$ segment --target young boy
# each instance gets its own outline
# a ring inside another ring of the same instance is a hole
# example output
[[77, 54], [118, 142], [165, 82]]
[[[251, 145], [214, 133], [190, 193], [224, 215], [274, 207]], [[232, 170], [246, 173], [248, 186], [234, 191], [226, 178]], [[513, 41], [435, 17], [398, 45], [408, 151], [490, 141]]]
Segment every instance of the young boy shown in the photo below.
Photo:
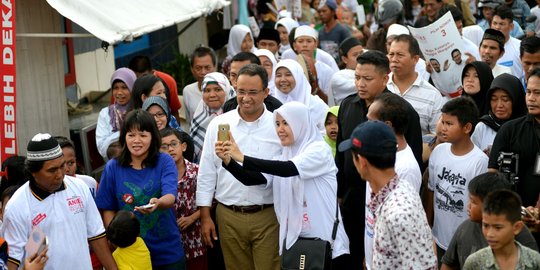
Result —
[[338, 131], [338, 123], [337, 119], [339, 108], [339, 106], [334, 106], [329, 108], [325, 121], [325, 127], [326, 133], [324, 136], [326, 143], [331, 147], [334, 157], [336, 153], [336, 142]]
[[483, 227], [482, 231], [490, 247], [484, 248], [474, 253], [468, 257], [464, 265], [463, 269], [540, 269], [540, 253], [522, 245], [513, 239], [522, 229], [524, 225], [521, 219], [521, 209], [522, 203], [520, 197], [515, 192], [507, 190], [499, 190], [491, 193], [485, 198], [483, 208], [482, 219]]
[[442, 137], [447, 142], [439, 145], [434, 149], [429, 159], [429, 175], [426, 211], [428, 219], [433, 224], [432, 230], [437, 246], [437, 254], [440, 260], [446, 250], [455, 231], [460, 224], [467, 219], [467, 212], [465, 208], [468, 203], [468, 192], [467, 188], [470, 180], [476, 176], [487, 171], [488, 157], [477, 147], [472, 142], [470, 137], [478, 118], [478, 110], [475, 104], [470, 98], [458, 97], [447, 102], [441, 109]]
[[[488, 243], [482, 234], [482, 212], [483, 202], [488, 193], [498, 190], [511, 188], [510, 183], [502, 173], [489, 172], [479, 175], [472, 179], [468, 186], [469, 196], [468, 211], [469, 219], [465, 221], [459, 226], [454, 235], [442, 260], [443, 264], [441, 270], [456, 269], [461, 269], [468, 256], [480, 249], [488, 246]], [[528, 229], [524, 226], [522, 230], [516, 235], [516, 240], [523, 245], [535, 250], [537, 250], [536, 242]]]
[[118, 248], [112, 253], [119, 270], [127, 269], [138, 270], [152, 269], [150, 257], [150, 253], [142, 238], [139, 236], [140, 232], [140, 224], [135, 215], [131, 212], [123, 210], [119, 210], [111, 221], [106, 232], [108, 240]]

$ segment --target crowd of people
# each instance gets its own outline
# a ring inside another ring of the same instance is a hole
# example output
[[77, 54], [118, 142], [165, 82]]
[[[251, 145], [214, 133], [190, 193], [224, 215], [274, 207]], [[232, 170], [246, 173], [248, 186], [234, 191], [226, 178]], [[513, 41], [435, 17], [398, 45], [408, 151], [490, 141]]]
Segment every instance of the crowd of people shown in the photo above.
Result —
[[[220, 59], [212, 48], [199, 45], [189, 57], [195, 83], [179, 87], [169, 74], [153, 69], [149, 56], [137, 56], [111, 75], [111, 103], [99, 112], [95, 143], [106, 164], [99, 180], [82, 174], [76, 159], [76, 145], [67, 138], [39, 132], [28, 143], [25, 156], [15, 156], [3, 161], [0, 186], [1, 214], [0, 269], [185, 269], [189, 270], [226, 269], [281, 269], [280, 257], [301, 238], [317, 238], [330, 242], [333, 269], [540, 269], [540, 216], [540, 39], [537, 35], [536, 8], [523, 0], [430, 0], [418, 1], [382, 0], [365, 6], [366, 24], [357, 25], [357, 1], [302, 1], [301, 12], [282, 10], [276, 15], [261, 7], [254, 12], [261, 25], [257, 35], [247, 25], [237, 24], [230, 29], [226, 58]], [[445, 88], [436, 74], [448, 64], [424, 58], [418, 41], [406, 26], [425, 27], [449, 12], [466, 51], [452, 50], [452, 58], [462, 69], [449, 69], [461, 82], [458, 91]]]

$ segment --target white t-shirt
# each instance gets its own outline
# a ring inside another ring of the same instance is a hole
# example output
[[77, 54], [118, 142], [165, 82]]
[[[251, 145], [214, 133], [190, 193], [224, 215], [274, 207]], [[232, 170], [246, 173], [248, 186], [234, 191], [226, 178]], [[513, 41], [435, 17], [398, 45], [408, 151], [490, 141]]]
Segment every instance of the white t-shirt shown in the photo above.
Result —
[[483, 151], [484, 151], [489, 148], [490, 149], [493, 144], [493, 142], [497, 132], [480, 121], [476, 126], [473, 133], [471, 137], [471, 139], [475, 145]]
[[33, 226], [39, 226], [48, 238], [49, 245], [48, 254], [49, 258], [45, 267], [46, 270], [70, 269], [92, 269], [89, 250], [88, 241], [106, 236], [101, 217], [87, 186], [81, 180], [65, 176], [64, 181], [65, 189], [51, 194], [43, 199], [32, 191], [28, 182], [19, 188], [8, 202], [4, 216], [4, 236], [9, 245], [9, 256], [11, 262], [22, 262], [26, 257], [24, 249]]
[[[186, 122], [190, 125], [197, 107], [202, 99], [202, 91], [199, 90], [198, 86], [198, 82], [194, 82], [194, 83], [188, 85], [184, 87], [183, 92], [183, 101], [185, 109]], [[189, 126], [187, 130], [189, 131]]]
[[[408, 183], [410, 187], [413, 187], [414, 191], [419, 195], [422, 178], [420, 169], [413, 152], [408, 144], [406, 148], [396, 153], [395, 170], [400, 180]], [[364, 233], [364, 241], [366, 264], [367, 269], [371, 269], [373, 251], [374, 229], [375, 221], [373, 213], [369, 210], [368, 205], [371, 199], [371, 188], [368, 182], [366, 185], [365, 224], [366, 222]]]
[[494, 68], [492, 69], [492, 73], [494, 78], [504, 73], [511, 74], [512, 76], [512, 72], [511, 68], [497, 64], [496, 64]]
[[512, 71], [512, 75], [517, 76], [515, 77], [521, 78], [524, 73], [522, 65], [520, 59], [519, 54], [520, 42], [517, 38], [510, 37], [510, 39], [506, 42], [504, 47], [505, 51], [504, 55], [496, 63], [505, 66], [510, 67]]
[[468, 184], [472, 178], [487, 171], [488, 158], [476, 145], [468, 154], [461, 156], [457, 156], [452, 153], [450, 143], [444, 143], [437, 146], [433, 151], [429, 159], [429, 176], [428, 189], [434, 192], [434, 222], [432, 230], [437, 245], [443, 249], [446, 250], [458, 226], [468, 218], [467, 212], [468, 196]]
[[95, 199], [97, 193], [97, 189], [98, 185], [96, 180], [92, 177], [87, 175], [84, 175], [76, 174], [76, 178], [81, 180], [88, 186], [93, 198]]

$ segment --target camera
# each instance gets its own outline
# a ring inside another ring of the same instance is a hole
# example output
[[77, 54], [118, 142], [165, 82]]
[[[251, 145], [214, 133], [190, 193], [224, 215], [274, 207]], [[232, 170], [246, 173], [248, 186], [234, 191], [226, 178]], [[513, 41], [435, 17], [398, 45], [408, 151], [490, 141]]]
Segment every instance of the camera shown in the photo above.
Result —
[[511, 152], [500, 152], [497, 160], [499, 168], [499, 172], [505, 175], [510, 182], [512, 186], [513, 190], [516, 190], [519, 179], [518, 172], [519, 159], [519, 155]]

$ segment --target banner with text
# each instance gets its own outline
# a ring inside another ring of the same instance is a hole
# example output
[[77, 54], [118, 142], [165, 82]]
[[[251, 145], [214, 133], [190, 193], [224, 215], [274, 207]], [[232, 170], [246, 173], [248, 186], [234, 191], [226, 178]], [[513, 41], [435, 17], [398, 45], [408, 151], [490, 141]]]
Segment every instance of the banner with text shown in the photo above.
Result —
[[8, 157], [17, 154], [16, 129], [16, 66], [15, 57], [16, 49], [15, 10], [15, 0], [2, 0], [1, 42], [2, 61], [0, 68], [0, 76], [2, 80], [2, 85], [0, 95], [0, 107], [3, 109], [0, 117], [0, 163]]
[[465, 54], [463, 41], [454, 22], [450, 12], [447, 12], [444, 16], [426, 27], [418, 28], [409, 27], [410, 32], [417, 40], [425, 60], [431, 65], [431, 78], [437, 89], [446, 96], [455, 97], [461, 89], [461, 76], [467, 57]]

